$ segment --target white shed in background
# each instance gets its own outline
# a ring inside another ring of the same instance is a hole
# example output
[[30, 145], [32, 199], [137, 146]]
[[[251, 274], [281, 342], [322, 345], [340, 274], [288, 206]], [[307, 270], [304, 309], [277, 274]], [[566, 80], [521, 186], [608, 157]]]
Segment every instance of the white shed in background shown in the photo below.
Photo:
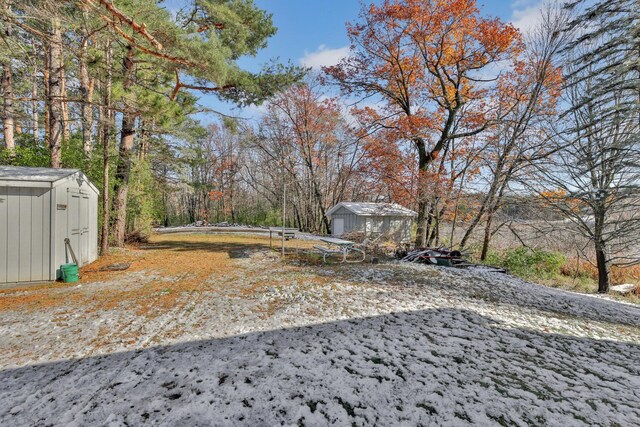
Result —
[[398, 204], [390, 203], [348, 202], [340, 202], [331, 208], [326, 215], [331, 219], [332, 235], [339, 236], [345, 233], [359, 232], [369, 237], [375, 237], [384, 233], [388, 238], [400, 242], [407, 242], [411, 240], [411, 230], [413, 219], [418, 214]]
[[98, 255], [98, 190], [80, 170], [0, 166], [0, 283], [51, 281], [61, 277], [60, 265], [72, 262], [72, 256], [64, 240], [68, 238], [80, 266], [94, 261]]

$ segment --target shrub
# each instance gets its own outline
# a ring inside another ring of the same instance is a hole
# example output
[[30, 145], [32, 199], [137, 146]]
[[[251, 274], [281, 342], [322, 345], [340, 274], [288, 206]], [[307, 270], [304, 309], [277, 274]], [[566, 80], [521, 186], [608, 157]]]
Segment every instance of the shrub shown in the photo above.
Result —
[[32, 139], [20, 138], [14, 151], [11, 152], [4, 148], [0, 148], [0, 164], [3, 165], [19, 166], [42, 167], [48, 167], [50, 163], [49, 149], [34, 142]]
[[566, 258], [563, 254], [536, 249], [531, 249], [523, 247], [513, 249], [509, 249], [502, 253], [490, 252], [485, 262], [491, 265], [500, 266], [505, 268], [515, 275], [525, 278], [536, 278], [549, 279], [558, 276], [561, 272], [562, 267], [566, 264]]
[[138, 161], [133, 167], [130, 174], [127, 209], [127, 230], [131, 241], [143, 242], [152, 234], [153, 228], [153, 224], [158, 222], [161, 218], [162, 206], [162, 199], [150, 165], [147, 161]]

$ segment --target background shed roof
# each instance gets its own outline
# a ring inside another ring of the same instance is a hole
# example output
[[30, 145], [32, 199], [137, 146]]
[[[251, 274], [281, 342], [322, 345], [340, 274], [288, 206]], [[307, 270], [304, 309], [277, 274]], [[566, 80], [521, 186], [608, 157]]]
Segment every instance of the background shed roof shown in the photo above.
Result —
[[417, 216], [417, 213], [398, 204], [392, 203], [353, 202], [340, 202], [330, 209], [327, 213], [328, 216], [332, 215], [336, 210], [342, 207], [357, 215], [366, 216], [405, 216], [410, 217]]

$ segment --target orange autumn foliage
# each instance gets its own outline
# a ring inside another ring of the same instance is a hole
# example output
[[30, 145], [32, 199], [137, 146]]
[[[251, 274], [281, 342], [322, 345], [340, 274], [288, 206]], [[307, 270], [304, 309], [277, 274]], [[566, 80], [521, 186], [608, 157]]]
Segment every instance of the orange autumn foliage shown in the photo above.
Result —
[[495, 107], [496, 92], [502, 90], [494, 71], [497, 65], [514, 68], [517, 58], [525, 49], [517, 28], [498, 19], [481, 16], [475, 0], [386, 0], [381, 3], [363, 7], [358, 23], [349, 23], [347, 28], [352, 44], [351, 54], [338, 65], [324, 68], [325, 73], [341, 87], [344, 94], [376, 100], [377, 106], [358, 109], [355, 114], [369, 140], [365, 145], [365, 165], [396, 201], [411, 199], [411, 204], [425, 210], [425, 197], [442, 198], [445, 205], [449, 203], [457, 181], [470, 179], [480, 171], [468, 161], [475, 154], [473, 136], [491, 127], [499, 118], [500, 111]]

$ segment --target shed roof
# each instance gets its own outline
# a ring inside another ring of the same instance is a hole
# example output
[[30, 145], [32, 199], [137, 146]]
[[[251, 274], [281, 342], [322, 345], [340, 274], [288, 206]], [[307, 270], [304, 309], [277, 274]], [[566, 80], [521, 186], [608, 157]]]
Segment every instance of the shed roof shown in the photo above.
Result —
[[335, 212], [342, 207], [359, 216], [401, 216], [412, 217], [417, 216], [417, 213], [398, 204], [392, 203], [353, 202], [340, 202], [334, 206], [327, 212], [327, 216], [331, 216]]
[[0, 166], [0, 181], [6, 180], [9, 181], [26, 181], [49, 182], [54, 182], [79, 172], [79, 169], [55, 169], [51, 168], [29, 167], [5, 166]]

